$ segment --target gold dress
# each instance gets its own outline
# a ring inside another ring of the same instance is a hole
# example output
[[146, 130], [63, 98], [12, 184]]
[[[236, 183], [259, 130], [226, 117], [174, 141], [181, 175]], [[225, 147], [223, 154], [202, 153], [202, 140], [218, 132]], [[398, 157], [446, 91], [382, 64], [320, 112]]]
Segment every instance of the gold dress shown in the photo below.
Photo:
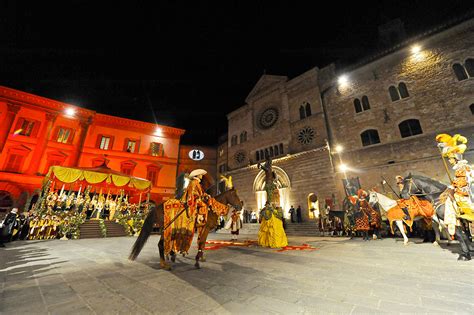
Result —
[[262, 209], [260, 214], [262, 218], [258, 235], [258, 244], [263, 247], [277, 248], [281, 248], [287, 246], [288, 242], [286, 234], [283, 228], [282, 213], [281, 207], [276, 209], [269, 207]]

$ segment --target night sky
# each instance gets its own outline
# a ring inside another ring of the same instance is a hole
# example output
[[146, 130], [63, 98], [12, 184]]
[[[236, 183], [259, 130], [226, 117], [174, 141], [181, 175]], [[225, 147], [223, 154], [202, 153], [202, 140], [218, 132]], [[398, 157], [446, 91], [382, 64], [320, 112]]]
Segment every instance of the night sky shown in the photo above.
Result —
[[395, 18], [403, 20], [408, 37], [449, 19], [474, 10], [474, 1], [351, 1], [332, 1], [322, 6], [322, 2], [312, 1], [101, 1], [74, 0], [60, 1], [0, 1], [0, 84], [42, 96], [88, 108], [103, 113], [179, 127], [187, 130], [182, 143], [192, 144], [215, 145], [219, 135], [226, 132], [227, 124], [226, 114], [243, 105], [247, 95], [263, 73], [294, 77], [315, 66], [323, 67], [332, 62], [342, 66], [351, 64], [379, 50], [377, 26]]

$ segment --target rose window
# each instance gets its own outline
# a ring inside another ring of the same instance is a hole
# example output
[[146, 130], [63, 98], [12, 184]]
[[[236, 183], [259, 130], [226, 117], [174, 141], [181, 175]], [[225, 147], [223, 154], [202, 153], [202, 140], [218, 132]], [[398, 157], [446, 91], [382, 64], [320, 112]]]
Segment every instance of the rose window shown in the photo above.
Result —
[[258, 121], [259, 126], [264, 129], [267, 129], [271, 127], [277, 122], [279, 115], [279, 113], [277, 109], [273, 107], [264, 110], [260, 115]]
[[313, 128], [309, 127], [305, 127], [299, 131], [298, 134], [297, 138], [299, 143], [304, 144], [309, 144], [313, 141], [315, 133]]
[[245, 161], [246, 157], [246, 155], [244, 151], [239, 151], [235, 153], [234, 158], [234, 160], [238, 163], [236, 164], [241, 164]]

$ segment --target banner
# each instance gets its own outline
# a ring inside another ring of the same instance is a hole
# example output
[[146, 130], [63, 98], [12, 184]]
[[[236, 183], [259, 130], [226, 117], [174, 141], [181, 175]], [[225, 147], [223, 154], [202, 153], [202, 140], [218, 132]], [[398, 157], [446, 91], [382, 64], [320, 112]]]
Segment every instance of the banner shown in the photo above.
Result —
[[343, 186], [345, 190], [346, 195], [348, 196], [352, 196], [357, 195], [357, 191], [362, 188], [361, 187], [360, 182], [358, 177], [353, 177], [355, 178], [343, 179], [342, 178], [343, 184]]

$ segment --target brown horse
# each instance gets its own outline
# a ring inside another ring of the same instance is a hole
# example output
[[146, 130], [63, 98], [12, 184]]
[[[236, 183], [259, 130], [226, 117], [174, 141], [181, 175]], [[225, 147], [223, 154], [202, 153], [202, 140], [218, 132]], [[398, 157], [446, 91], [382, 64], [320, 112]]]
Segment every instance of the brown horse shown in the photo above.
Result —
[[[200, 269], [199, 260], [205, 261], [204, 260], [203, 252], [209, 231], [213, 230], [218, 224], [218, 212], [220, 214], [227, 215], [229, 210], [228, 204], [239, 210], [243, 207], [243, 203], [237, 194], [236, 190], [232, 188], [207, 201], [209, 209], [206, 225], [198, 229], [198, 252], [195, 258], [195, 267]], [[165, 269], [170, 270], [171, 266], [165, 262], [164, 245], [164, 228], [168, 228], [164, 226], [164, 204], [159, 204], [148, 213], [140, 233], [132, 248], [129, 258], [131, 260], [135, 260], [144, 246], [155, 226], [159, 226], [161, 236], [158, 245], [160, 257], [160, 266]], [[171, 259], [174, 263], [175, 259], [176, 253], [171, 252]], [[218, 207], [220, 211], [216, 211]]]

